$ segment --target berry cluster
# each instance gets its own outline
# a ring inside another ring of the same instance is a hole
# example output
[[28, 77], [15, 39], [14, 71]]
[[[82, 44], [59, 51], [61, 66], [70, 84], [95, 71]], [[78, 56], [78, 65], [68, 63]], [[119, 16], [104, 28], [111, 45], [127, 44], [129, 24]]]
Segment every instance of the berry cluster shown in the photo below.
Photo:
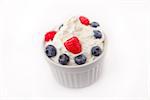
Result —
[[[64, 45], [66, 49], [70, 52], [74, 54], [79, 54], [82, 50], [82, 44], [81, 44], [79, 39], [78, 38], [78, 37], [73, 36], [73, 37], [64, 42]], [[57, 48], [56, 50], [55, 46], [51, 45], [48, 45], [45, 50], [46, 55], [50, 58], [53, 57], [55, 57], [57, 54]], [[89, 19], [83, 16], [80, 16], [79, 19], [82, 24], [88, 26], [90, 25], [91, 27], [96, 28], [100, 26], [97, 22], [92, 22], [90, 23]], [[74, 58], [74, 62], [79, 65], [85, 64], [87, 60], [86, 56], [83, 54], [81, 54], [75, 57]], [[70, 60], [70, 57], [66, 54], [61, 54], [59, 57], [58, 62], [63, 65], [68, 65]], [[51, 32], [47, 32], [45, 35], [45, 42], [52, 41], [56, 33], [57, 35], [57, 32], [55, 31], [49, 31]], [[91, 55], [96, 56], [97, 56], [101, 55], [102, 51], [100, 47], [99, 46], [96, 46], [92, 47], [91, 51]], [[95, 38], [96, 39], [100, 39], [102, 38], [102, 34], [101, 31], [97, 30], [93, 30], [93, 35]], [[59, 28], [59, 30], [63, 27], [63, 23]]]

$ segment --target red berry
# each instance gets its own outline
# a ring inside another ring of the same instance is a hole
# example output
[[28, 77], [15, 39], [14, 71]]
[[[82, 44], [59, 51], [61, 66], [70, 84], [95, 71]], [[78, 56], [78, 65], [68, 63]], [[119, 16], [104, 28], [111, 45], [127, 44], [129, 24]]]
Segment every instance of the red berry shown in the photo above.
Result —
[[53, 40], [54, 37], [56, 33], [56, 31], [49, 31], [51, 32], [47, 32], [45, 35], [45, 41], [48, 42], [49, 40]]
[[73, 37], [71, 38], [66, 41], [65, 40], [64, 46], [65, 44], [66, 49], [74, 54], [77, 54], [81, 52], [81, 45], [79, 39], [77, 37]]
[[80, 16], [79, 18], [81, 23], [85, 25], [89, 25], [90, 21], [89, 23], [89, 19], [83, 16]]

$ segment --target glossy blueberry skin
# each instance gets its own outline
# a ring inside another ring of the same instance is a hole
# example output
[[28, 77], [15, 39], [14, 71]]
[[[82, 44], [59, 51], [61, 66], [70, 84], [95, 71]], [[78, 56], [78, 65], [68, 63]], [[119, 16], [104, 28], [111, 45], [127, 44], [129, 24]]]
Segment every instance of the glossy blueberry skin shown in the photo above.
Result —
[[77, 56], [74, 58], [75, 63], [79, 65], [85, 64], [86, 60], [87, 59], [85, 55], [82, 54]]
[[94, 22], [93, 22], [89, 24], [91, 25], [90, 26], [95, 28], [101, 25], [98, 24], [100, 23]]
[[58, 60], [60, 64], [65, 65], [67, 65], [69, 63], [70, 59], [68, 55], [67, 54], [64, 54], [60, 55]]
[[101, 55], [102, 51], [100, 47], [98, 46], [94, 46], [93, 48], [92, 46], [91, 52], [93, 56], [97, 56]]
[[97, 40], [98, 39], [102, 38], [102, 34], [101, 31], [97, 30], [93, 30], [94, 34], [94, 36]]
[[55, 47], [52, 45], [48, 45], [45, 50], [46, 55], [50, 58], [56, 56], [57, 52]]

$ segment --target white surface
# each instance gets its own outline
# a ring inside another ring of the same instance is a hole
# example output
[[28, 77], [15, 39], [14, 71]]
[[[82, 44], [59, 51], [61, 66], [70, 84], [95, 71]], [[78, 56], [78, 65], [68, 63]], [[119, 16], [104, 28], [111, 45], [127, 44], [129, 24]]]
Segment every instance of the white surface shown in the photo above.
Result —
[[[150, 80], [148, 80], [148, 68], [150, 56], [150, 32], [149, 28], [150, 24], [150, 8], [150, 4], [149, 0], [89, 0], [73, 0], [75, 1], [67, 0], [44, 0], [8, 0], [0, 0], [0, 30], [1, 56], [0, 56], [2, 64], [0, 66], [0, 98], [37, 98], [48, 97], [46, 98], [55, 97], [95, 97], [104, 98], [105, 97], [109, 99], [118, 98], [129, 99], [130, 97], [135, 98], [142, 100], [148, 96], [148, 85], [150, 88]], [[76, 15], [83, 15], [100, 22], [101, 25], [107, 36], [108, 42], [107, 49], [105, 57], [105, 64], [102, 71], [101, 76], [98, 82], [91, 86], [83, 89], [68, 89], [61, 86], [55, 81], [52, 75], [49, 67], [47, 63], [42, 54], [41, 45], [44, 33], [48, 31], [54, 26], [59, 24], [67, 18]]]

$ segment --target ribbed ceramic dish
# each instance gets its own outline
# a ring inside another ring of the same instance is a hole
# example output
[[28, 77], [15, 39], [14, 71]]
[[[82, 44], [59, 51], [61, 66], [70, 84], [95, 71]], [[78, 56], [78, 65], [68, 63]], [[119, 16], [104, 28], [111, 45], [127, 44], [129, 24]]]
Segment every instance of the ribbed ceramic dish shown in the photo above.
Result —
[[68, 67], [61, 65], [55, 64], [54, 62], [50, 61], [49, 62], [49, 58], [47, 58], [53, 73], [57, 81], [61, 84], [66, 87], [73, 88], [80, 88], [88, 86], [92, 84], [96, 81], [98, 80], [101, 69], [102, 57], [98, 57], [100, 58], [98, 59], [92, 63], [83, 65], [83, 66], [78, 65], [76, 66], [66, 66]]

